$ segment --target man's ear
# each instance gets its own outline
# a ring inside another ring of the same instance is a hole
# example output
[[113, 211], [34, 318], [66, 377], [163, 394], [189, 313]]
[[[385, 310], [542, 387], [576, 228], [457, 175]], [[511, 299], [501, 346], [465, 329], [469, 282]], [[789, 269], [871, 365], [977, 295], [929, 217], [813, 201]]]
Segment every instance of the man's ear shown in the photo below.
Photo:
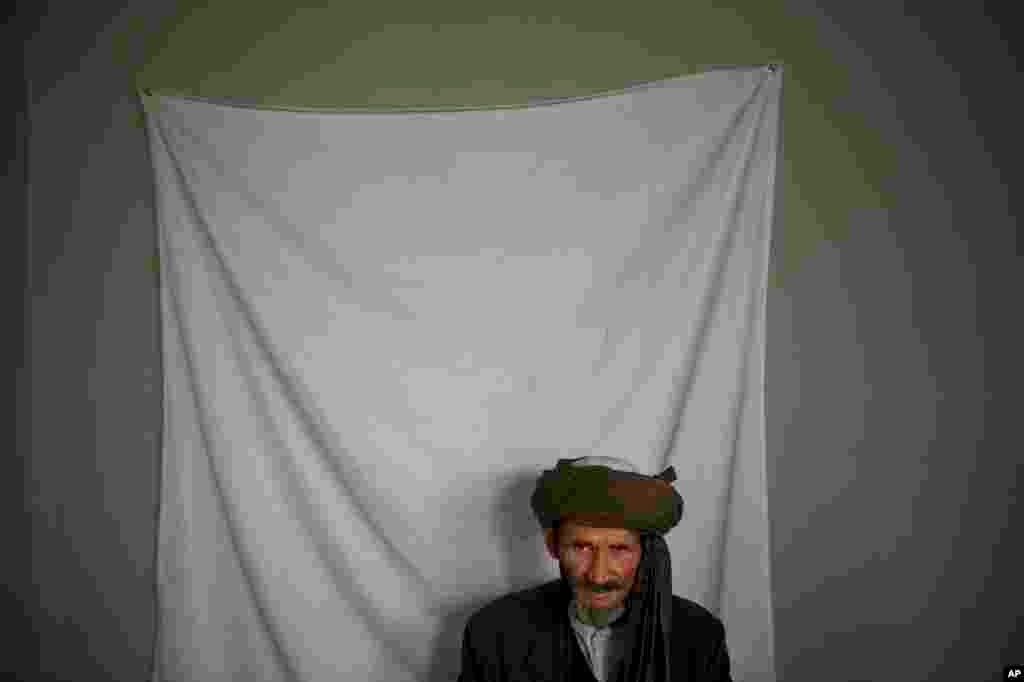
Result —
[[559, 554], [553, 529], [547, 527], [544, 531], [544, 539], [545, 545], [550, 556], [554, 559], [559, 559]]

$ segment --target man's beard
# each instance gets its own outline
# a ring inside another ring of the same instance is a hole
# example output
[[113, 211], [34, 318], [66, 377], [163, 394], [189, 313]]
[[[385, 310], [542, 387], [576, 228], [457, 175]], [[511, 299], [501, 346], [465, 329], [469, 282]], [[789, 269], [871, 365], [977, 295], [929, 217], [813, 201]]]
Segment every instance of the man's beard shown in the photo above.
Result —
[[580, 621], [586, 624], [599, 627], [607, 625], [618, 613], [618, 609], [627, 606], [628, 597], [619, 602], [605, 606], [590, 605], [580, 599], [579, 592], [584, 591], [591, 594], [601, 594], [607, 592], [622, 591], [622, 581], [614, 580], [603, 586], [595, 586], [587, 584], [585, 580], [574, 578], [563, 569], [562, 575], [567, 581], [575, 597], [576, 614]]
[[576, 607], [576, 614], [581, 623], [597, 627], [603, 627], [607, 625], [617, 613], [615, 609], [619, 607], [606, 607], [586, 606], [581, 604], [577, 600]]

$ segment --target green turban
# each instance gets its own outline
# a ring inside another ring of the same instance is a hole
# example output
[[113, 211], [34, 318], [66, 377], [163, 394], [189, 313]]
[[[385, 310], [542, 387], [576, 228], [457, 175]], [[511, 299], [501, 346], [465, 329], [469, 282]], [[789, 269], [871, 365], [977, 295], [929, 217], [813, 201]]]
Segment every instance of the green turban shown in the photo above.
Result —
[[600, 465], [584, 465], [574, 464], [585, 458], [560, 459], [554, 469], [545, 470], [539, 479], [531, 500], [533, 512], [542, 527], [549, 528], [562, 521], [570, 521], [594, 527], [624, 528], [643, 533], [665, 534], [680, 522], [683, 512], [683, 499], [670, 483], [677, 479], [674, 467], [670, 467], [661, 474], [653, 477]]

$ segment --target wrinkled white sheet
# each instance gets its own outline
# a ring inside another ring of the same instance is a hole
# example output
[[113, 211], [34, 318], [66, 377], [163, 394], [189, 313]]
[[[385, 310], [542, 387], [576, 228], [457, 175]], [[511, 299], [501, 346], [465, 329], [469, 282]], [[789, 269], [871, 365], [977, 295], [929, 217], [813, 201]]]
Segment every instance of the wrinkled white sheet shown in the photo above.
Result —
[[666, 537], [673, 555], [675, 593], [695, 599], [724, 618], [737, 680], [775, 680], [765, 479], [764, 392], [765, 300], [782, 72], [751, 67], [662, 81], [610, 94], [506, 109], [403, 113], [273, 111], [168, 96], [144, 96], [154, 165], [161, 243], [165, 413], [158, 559], [159, 621], [154, 680], [369, 681], [454, 680], [462, 629], [471, 611], [498, 595], [557, 577], [527, 504], [537, 474], [560, 458], [595, 454], [629, 458], [645, 474], [675, 465], [686, 506], [683, 522]]

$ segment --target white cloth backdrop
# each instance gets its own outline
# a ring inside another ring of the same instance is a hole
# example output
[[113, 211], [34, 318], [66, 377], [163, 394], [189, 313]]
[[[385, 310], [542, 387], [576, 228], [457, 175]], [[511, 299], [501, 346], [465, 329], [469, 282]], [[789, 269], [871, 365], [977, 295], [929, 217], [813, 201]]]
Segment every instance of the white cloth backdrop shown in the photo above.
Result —
[[433, 112], [287, 112], [166, 96], [144, 95], [154, 165], [161, 241], [165, 414], [158, 558], [159, 622], [154, 681], [232, 680], [357, 681], [454, 680], [462, 629], [470, 612], [490, 599], [558, 576], [527, 508], [535, 477], [559, 458], [590, 454], [625, 457], [647, 474], [675, 465], [686, 506], [683, 522], [669, 534], [675, 593], [695, 599], [724, 618], [737, 680], [774, 680], [764, 433], [764, 328], [781, 72], [751, 67], [668, 80], [594, 97], [542, 102], [519, 108]]

